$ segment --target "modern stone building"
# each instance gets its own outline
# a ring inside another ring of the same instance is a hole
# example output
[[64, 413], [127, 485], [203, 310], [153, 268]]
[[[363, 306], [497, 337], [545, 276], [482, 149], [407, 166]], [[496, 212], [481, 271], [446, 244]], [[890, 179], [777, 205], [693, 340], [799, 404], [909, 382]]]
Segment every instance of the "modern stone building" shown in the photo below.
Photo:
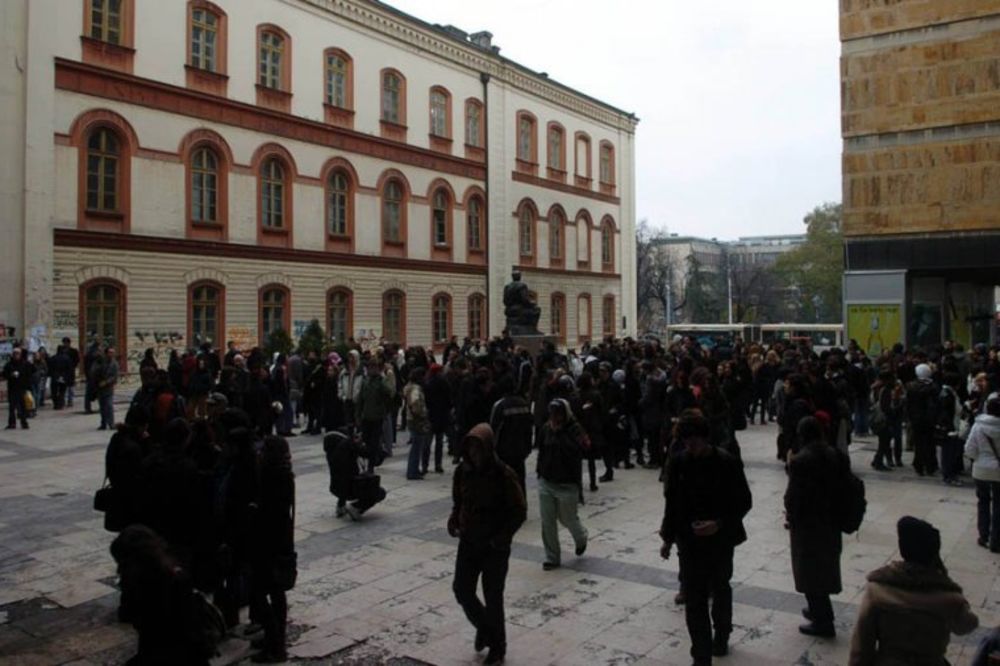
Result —
[[845, 254], [844, 301], [848, 335], [873, 351], [900, 341], [910, 345], [934, 345], [948, 339], [965, 344], [990, 340], [996, 298], [995, 285], [1000, 284], [1000, 0], [899, 0], [891, 3], [862, 0], [841, 0], [843, 175]]
[[497, 335], [503, 327], [502, 288], [517, 265], [544, 310], [540, 325], [571, 345], [604, 334], [634, 333], [636, 317], [634, 266], [634, 117], [500, 56], [489, 35], [430, 25], [381, 3], [367, 0], [14, 0], [0, 4], [2, 144], [7, 162], [0, 176], [4, 289], [0, 295], [0, 324], [48, 345], [61, 336], [112, 342], [133, 362], [149, 346], [161, 353], [206, 341], [256, 345], [279, 325], [295, 334], [314, 317], [338, 343], [350, 337], [435, 346], [450, 337]]

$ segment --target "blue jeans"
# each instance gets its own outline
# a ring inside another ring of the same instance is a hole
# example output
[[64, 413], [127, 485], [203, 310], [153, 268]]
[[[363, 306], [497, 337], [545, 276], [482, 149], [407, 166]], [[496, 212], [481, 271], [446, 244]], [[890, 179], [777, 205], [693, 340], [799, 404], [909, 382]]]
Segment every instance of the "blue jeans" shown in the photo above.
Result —
[[424, 451], [429, 448], [431, 436], [429, 433], [421, 433], [410, 431], [411, 443], [408, 458], [406, 475], [408, 479], [416, 479], [420, 478], [421, 468], [422, 461], [424, 457]]
[[114, 428], [114, 422], [113, 393], [101, 393], [98, 397], [101, 421], [101, 427]]

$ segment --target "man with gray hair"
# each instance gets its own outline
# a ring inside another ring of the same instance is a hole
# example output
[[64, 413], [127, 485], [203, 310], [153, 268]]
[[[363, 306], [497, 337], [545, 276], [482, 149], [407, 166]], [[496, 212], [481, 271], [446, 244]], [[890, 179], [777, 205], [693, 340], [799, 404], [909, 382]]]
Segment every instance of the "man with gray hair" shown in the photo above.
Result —
[[937, 422], [938, 398], [940, 390], [933, 380], [933, 371], [930, 365], [921, 362], [915, 369], [916, 379], [906, 385], [906, 409], [914, 451], [913, 466], [919, 476], [936, 474], [938, 467], [934, 439], [934, 427]]

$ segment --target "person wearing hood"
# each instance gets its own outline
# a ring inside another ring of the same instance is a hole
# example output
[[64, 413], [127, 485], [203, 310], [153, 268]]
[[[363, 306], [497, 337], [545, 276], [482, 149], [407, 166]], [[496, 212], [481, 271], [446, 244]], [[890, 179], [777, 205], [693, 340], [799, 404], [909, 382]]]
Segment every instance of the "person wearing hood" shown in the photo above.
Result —
[[972, 475], [975, 483], [978, 506], [978, 544], [995, 552], [1000, 552], [1000, 452], [1000, 397], [991, 397], [986, 403], [986, 411], [976, 417], [968, 436], [964, 449], [965, 456], [973, 461]]
[[355, 404], [359, 397], [363, 380], [363, 369], [360, 352], [354, 348], [348, 351], [346, 363], [339, 377], [338, 393], [343, 403], [344, 416], [348, 425], [356, 425], [355, 412]]
[[903, 561], [894, 562], [871, 573], [860, 606], [851, 644], [849, 666], [939, 666], [946, 663], [945, 657], [951, 634], [966, 635], [975, 630], [979, 623], [959, 585], [950, 579], [940, 557], [940, 533], [930, 523], [905, 515], [897, 524], [899, 548]]
[[938, 399], [940, 391], [932, 379], [933, 372], [930, 366], [924, 362], [915, 367], [916, 379], [906, 384], [906, 409], [914, 452], [913, 465], [919, 476], [934, 475], [938, 468], [935, 449], [934, 432], [938, 417]]
[[[489, 425], [482, 423], [473, 427], [463, 440], [464, 460], [456, 467], [452, 489], [453, 507], [448, 522], [448, 534], [459, 538], [453, 589], [457, 601], [476, 630], [475, 651], [490, 648], [484, 664], [497, 664], [503, 661], [506, 651], [506, 641], [503, 596], [510, 555], [512, 538], [526, 519], [527, 510], [524, 493], [515, 472], [498, 458], [494, 449], [494, 434]], [[483, 602], [476, 596], [479, 577], [482, 576]]]
[[575, 544], [576, 556], [582, 556], [587, 547], [588, 533], [579, 518], [578, 513], [581, 491], [582, 462], [585, 449], [589, 448], [589, 442], [585, 432], [574, 417], [570, 404], [564, 399], [555, 399], [548, 404], [549, 419], [542, 428], [538, 449], [537, 468], [542, 537], [545, 554], [543, 569], [548, 570], [557, 568], [562, 564], [557, 521], [569, 529]]

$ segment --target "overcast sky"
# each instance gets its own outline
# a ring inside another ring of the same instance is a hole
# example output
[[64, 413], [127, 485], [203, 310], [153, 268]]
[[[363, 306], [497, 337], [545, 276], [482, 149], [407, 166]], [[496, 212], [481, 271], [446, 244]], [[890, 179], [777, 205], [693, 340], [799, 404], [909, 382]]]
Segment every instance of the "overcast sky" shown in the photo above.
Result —
[[637, 133], [637, 217], [672, 232], [719, 238], [804, 231], [803, 214], [824, 201], [840, 201], [839, 66], [838, 13], [836, 0], [617, 0], [388, 0], [391, 4], [430, 23], [453, 24], [469, 32], [488, 29], [503, 55], [640, 117]]

